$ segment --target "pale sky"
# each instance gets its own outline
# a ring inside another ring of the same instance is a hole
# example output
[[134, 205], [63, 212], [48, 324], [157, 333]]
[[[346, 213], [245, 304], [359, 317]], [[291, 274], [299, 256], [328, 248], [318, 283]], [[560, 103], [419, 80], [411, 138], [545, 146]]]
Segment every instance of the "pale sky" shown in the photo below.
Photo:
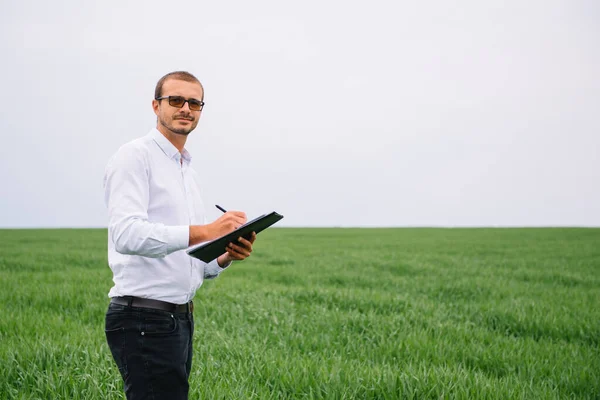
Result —
[[0, 100], [0, 129], [3, 145], [0, 149], [0, 227], [106, 227], [107, 219], [102, 182], [106, 161], [123, 143], [146, 134], [156, 123], [150, 104], [157, 79], [174, 70], [189, 70], [204, 83], [206, 107], [197, 129], [190, 134], [187, 144], [195, 168], [204, 179], [204, 199], [210, 220], [221, 214], [212, 204], [247, 212], [249, 218], [274, 210], [286, 216], [277, 226], [600, 226], [600, 2], [596, 1], [351, 1], [95, 1], [2, 1], [0, 17], [0, 72], [3, 78]]

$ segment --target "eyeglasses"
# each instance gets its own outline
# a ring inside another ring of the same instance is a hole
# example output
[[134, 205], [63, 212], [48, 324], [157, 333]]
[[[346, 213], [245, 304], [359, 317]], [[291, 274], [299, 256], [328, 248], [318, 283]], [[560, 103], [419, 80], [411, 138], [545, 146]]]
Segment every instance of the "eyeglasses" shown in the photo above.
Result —
[[187, 99], [181, 96], [164, 96], [155, 99], [158, 100], [168, 99], [168, 104], [174, 107], [182, 108], [187, 101], [190, 110], [195, 111], [201, 111], [205, 103], [203, 101], [191, 98]]

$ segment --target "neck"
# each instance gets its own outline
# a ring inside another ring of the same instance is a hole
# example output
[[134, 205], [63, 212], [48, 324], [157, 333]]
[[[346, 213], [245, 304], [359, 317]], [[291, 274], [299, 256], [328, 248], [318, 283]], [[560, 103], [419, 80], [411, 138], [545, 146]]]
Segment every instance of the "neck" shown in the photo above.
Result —
[[182, 153], [187, 139], [187, 135], [178, 134], [174, 133], [165, 127], [159, 124], [158, 123], [156, 129], [164, 136], [177, 148], [180, 153]]

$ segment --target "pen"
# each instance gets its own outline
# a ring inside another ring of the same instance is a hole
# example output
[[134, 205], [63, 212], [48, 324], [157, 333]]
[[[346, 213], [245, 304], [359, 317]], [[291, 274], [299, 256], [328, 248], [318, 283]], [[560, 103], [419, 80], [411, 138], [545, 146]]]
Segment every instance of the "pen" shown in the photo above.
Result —
[[215, 205], [216, 207], [217, 208], [224, 213], [228, 212], [225, 210], [225, 209], [218, 205]]

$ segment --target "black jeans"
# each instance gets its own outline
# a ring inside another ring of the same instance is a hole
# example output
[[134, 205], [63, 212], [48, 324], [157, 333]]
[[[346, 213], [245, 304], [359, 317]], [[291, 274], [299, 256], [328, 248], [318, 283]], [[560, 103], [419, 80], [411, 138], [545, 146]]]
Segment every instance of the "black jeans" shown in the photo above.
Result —
[[124, 381], [124, 390], [128, 400], [153, 399], [165, 399], [172, 400], [187, 399], [189, 388], [188, 380], [192, 362], [192, 339], [194, 327], [193, 315], [189, 313], [174, 313], [146, 308], [131, 307], [122, 305], [110, 304], [105, 318], [105, 333], [110, 350]]

